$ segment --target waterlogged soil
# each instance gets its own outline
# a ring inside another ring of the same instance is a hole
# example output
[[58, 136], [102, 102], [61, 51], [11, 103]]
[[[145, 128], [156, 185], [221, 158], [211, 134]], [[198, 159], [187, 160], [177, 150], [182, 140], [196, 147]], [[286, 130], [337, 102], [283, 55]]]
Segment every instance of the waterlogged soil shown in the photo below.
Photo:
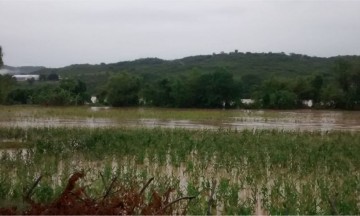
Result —
[[[132, 112], [138, 112], [146, 118], [118, 118], [115, 116], [123, 111], [120, 109], [89, 107], [86, 112], [94, 112], [94, 116], [88, 117], [48, 115], [44, 116], [39, 115], [33, 116], [23, 113], [8, 116], [4, 115], [0, 115], [0, 127], [19, 127], [23, 128], [40, 127], [83, 127], [92, 128], [115, 127], [141, 127], [152, 128], [156, 127], [167, 128], [206, 129], [216, 130], [220, 128], [241, 130], [248, 129], [252, 130], [261, 129], [274, 129], [296, 131], [330, 131], [334, 130], [351, 131], [360, 131], [360, 111], [331, 111], [309, 110], [275, 111], [277, 110], [221, 110], [223, 118], [218, 117], [213, 118], [214, 110], [201, 110], [202, 118], [185, 119], [171, 118], [171, 111], [175, 116], [184, 111], [172, 109], [162, 109], [162, 111], [167, 112], [166, 118], [148, 118], [145, 116], [151, 116], [153, 109], [149, 110], [141, 108], [132, 110]], [[106, 113], [107, 118], [101, 118], [101, 112]], [[197, 109], [194, 113], [200, 113]], [[204, 115], [207, 111], [209, 115]]]

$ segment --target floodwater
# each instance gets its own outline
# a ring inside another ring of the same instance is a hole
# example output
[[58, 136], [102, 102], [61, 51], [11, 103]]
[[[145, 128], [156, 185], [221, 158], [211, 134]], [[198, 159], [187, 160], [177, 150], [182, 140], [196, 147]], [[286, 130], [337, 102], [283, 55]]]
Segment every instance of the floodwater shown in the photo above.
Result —
[[[210, 129], [215, 130], [220, 128], [227, 129], [241, 130], [248, 129], [252, 130], [263, 129], [276, 129], [289, 131], [330, 131], [334, 130], [349, 131], [360, 131], [360, 111], [335, 111], [303, 110], [280, 111], [270, 110], [240, 110], [236, 111], [232, 110], [227, 112], [231, 112], [231, 116], [220, 120], [213, 120], [209, 119], [199, 120], [195, 120], [181, 119], [183, 120], [145, 118], [128, 120], [105, 118], [52, 117], [24, 117], [0, 118], [0, 127], [20, 127], [24, 128], [39, 127], [86, 127], [90, 128], [113, 127], [138, 127], [155, 128], [153, 127], [170, 128], [201, 129]], [[90, 110], [94, 112], [104, 112], [110, 108], [105, 109], [93, 107]]]
[[[143, 118], [131, 120], [119, 120], [108, 118], [87, 118], [71, 117], [65, 118], [43, 117], [36, 118], [28, 116], [24, 117], [18, 117], [0, 118], [0, 127], [20, 127], [24, 128], [41, 127], [79, 127], [92, 128], [115, 127], [141, 127], [152, 128], [156, 127], [167, 128], [204, 129], [216, 130], [220, 128], [241, 130], [248, 129], [252, 130], [263, 129], [272, 129], [306, 131], [330, 131], [334, 130], [345, 131], [360, 132], [360, 111], [330, 111], [308, 110], [275, 111], [273, 110], [240, 110], [236, 111], [232, 110], [230, 117], [219, 120], [214, 120], [206, 119], [202, 120], [176, 119], [165, 119]], [[199, 182], [215, 180], [219, 183], [221, 179], [229, 179], [231, 183], [243, 185], [243, 173], [235, 169], [229, 170], [214, 167], [215, 161], [207, 161], [208, 166], [202, 170], [197, 168], [193, 173], [187, 170], [186, 164], [181, 163], [179, 167], [172, 166], [168, 158], [166, 163], [162, 165], [154, 163], [150, 166], [148, 157], [144, 159], [144, 164], [135, 164], [135, 161], [130, 158], [125, 158], [121, 161], [111, 161], [111, 167], [113, 171], [122, 166], [122, 170], [135, 170], [140, 173], [144, 169], [149, 176], [166, 177], [178, 177], [180, 190], [184, 193], [186, 193], [188, 182]], [[89, 173], [89, 178], [96, 179], [98, 171], [104, 171], [105, 161], [90, 162], [77, 157], [70, 163], [70, 167], [76, 167], [76, 169], [92, 170], [93, 177]], [[257, 196], [257, 202], [254, 210], [254, 214], [263, 215], [268, 213], [261, 206], [261, 194], [252, 195], [251, 190], [251, 186], [245, 184], [239, 192], [239, 199], [244, 200], [252, 196]], [[0, 149], [0, 158], [6, 156], [11, 159], [26, 158], [28, 150], [23, 148], [18, 149], [10, 148]], [[66, 170], [61, 162], [58, 168], [60, 174], [54, 177], [54, 182], [60, 185], [62, 173]], [[216, 214], [220, 215], [223, 214], [222, 203], [219, 201], [216, 206]], [[194, 168], [198, 166], [194, 151], [188, 158], [194, 162]], [[0, 142], [6, 143], [21, 142], [21, 140], [9, 139], [2, 139]], [[95, 112], [103, 112], [112, 108], [88, 108]], [[272, 181], [266, 182], [267, 188], [271, 188]]]

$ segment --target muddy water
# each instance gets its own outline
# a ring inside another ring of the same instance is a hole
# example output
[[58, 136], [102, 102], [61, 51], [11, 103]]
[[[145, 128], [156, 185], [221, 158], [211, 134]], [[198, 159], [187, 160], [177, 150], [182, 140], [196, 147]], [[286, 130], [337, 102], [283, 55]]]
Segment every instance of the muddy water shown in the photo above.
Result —
[[[37, 118], [28, 116], [22, 117], [0, 118], [0, 127], [20, 127], [24, 128], [37, 127], [86, 127], [90, 128], [113, 127], [145, 127], [152, 128], [156, 127], [169, 128], [202, 129], [217, 129], [221, 128], [241, 130], [248, 129], [254, 130], [259, 129], [277, 129], [284, 130], [317, 131], [346, 130], [344, 131], [360, 131], [360, 111], [330, 111], [308, 110], [283, 111], [265, 110], [240, 110], [236, 111], [233, 110], [229, 111], [223, 111], [231, 113], [227, 117], [220, 120], [211, 120], [211, 115], [208, 119], [200, 120], [192, 120], [184, 119], [180, 120], [145, 118], [128, 120], [105, 118], [98, 118], [58, 117], [54, 118], [50, 117], [46, 118], [42, 117]], [[94, 112], [103, 112], [112, 108], [102, 109], [88, 108]]]

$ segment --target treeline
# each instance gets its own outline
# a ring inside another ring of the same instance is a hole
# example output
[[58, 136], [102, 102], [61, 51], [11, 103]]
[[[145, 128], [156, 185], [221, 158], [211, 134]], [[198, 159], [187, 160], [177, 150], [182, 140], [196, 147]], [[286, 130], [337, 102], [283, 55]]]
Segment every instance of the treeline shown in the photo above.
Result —
[[79, 80], [70, 79], [66, 79], [50, 83], [38, 83], [36, 86], [33, 82], [29, 82], [20, 84], [16, 82], [16, 80], [9, 75], [0, 75], [0, 104], [29, 104], [52, 105], [56, 106], [69, 105], [82, 105], [89, 101], [90, 96], [88, 95], [86, 85], [85, 83]]
[[[190, 108], [235, 108], [240, 107], [249, 108], [289, 109], [306, 107], [303, 102], [311, 100], [313, 108], [359, 109], [360, 103], [360, 58], [356, 56], [325, 58], [319, 58], [293, 54], [275, 53], [261, 54], [232, 52], [228, 54], [223, 53], [210, 55], [189, 57], [178, 60], [168, 61], [154, 58], [142, 59], [130, 62], [121, 62], [113, 64], [87, 65], [75, 65], [58, 69], [44, 69], [38, 72], [40, 76], [40, 81], [16, 82], [10, 75], [0, 75], [0, 104], [7, 104], [78, 105], [90, 103], [90, 95], [96, 95], [99, 104], [115, 106], [144, 106]], [[252, 99], [252, 103], [242, 103], [242, 99]], [[0, 57], [0, 67], [3, 62]]]
[[[33, 78], [24, 83], [19, 83], [10, 75], [0, 75], [0, 104], [31, 104], [54, 105], [82, 105], [90, 100], [87, 92], [87, 88], [85, 83], [79, 80], [71, 79], [64, 79], [59, 82], [59, 76], [53, 72], [47, 75], [42, 74], [39, 78], [40, 81], [38, 85], [34, 84], [35, 80]], [[2, 48], [0, 45], [0, 69], [3, 65], [2, 55]], [[44, 81], [51, 81], [47, 83]]]
[[[345, 109], [360, 109], [360, 68], [345, 61], [339, 61], [333, 71], [336, 74], [331, 78], [318, 74], [302, 77], [292, 78], [272, 77], [261, 82], [245, 82], [251, 78], [246, 76], [241, 79], [234, 79], [233, 74], [224, 69], [219, 69], [212, 73], [195, 73], [187, 75], [182, 75], [172, 78], [167, 78], [161, 79], [152, 84], [145, 83], [141, 85], [141, 78], [125, 73], [111, 78], [106, 88], [97, 96], [102, 103], [108, 103], [113, 106], [131, 106], [144, 105], [162, 107], [193, 108], [219, 108], [223, 107], [228, 108], [232, 107], [282, 109], [305, 108], [304, 101], [312, 101], [312, 107], [318, 108]], [[249, 93], [253, 103], [249, 104], [242, 104], [241, 98], [246, 98]]]
[[[233, 74], [235, 80], [243, 79], [246, 80], [245, 86], [248, 81], [252, 82], [254, 81], [261, 82], [274, 76], [292, 78], [298, 76], [307, 76], [315, 73], [325, 76], [331, 76], [331, 71], [334, 64], [338, 59], [344, 59], [351, 63], [360, 61], [360, 56], [343, 56], [327, 58], [313, 57], [297, 54], [273, 53], [243, 53], [235, 51], [228, 53], [222, 53], [207, 55], [192, 56], [174, 60], [164, 60], [156, 58], [147, 58], [108, 64], [103, 63], [95, 65], [83, 64], [73, 65], [57, 69], [48, 68], [38, 71], [37, 74], [47, 74], [54, 73], [58, 74], [62, 77], [72, 77], [83, 81], [88, 85], [90, 94], [96, 94], [98, 89], [106, 85], [109, 78], [123, 72], [127, 72], [142, 78], [144, 82], [149, 83], [166, 78], [172, 79], [180, 75], [189, 75], [195, 72], [200, 73], [211, 73], [216, 72], [218, 68], [222, 68]], [[250, 89], [246, 97], [251, 97]], [[260, 81], [252, 79], [254, 77]], [[244, 79], [246, 76], [250, 79]]]
[[152, 84], [147, 83], [143, 83], [141, 78], [125, 73], [116, 76], [111, 78], [106, 88], [97, 96], [102, 103], [108, 103], [113, 106], [131, 106], [144, 105], [162, 107], [177, 107], [182, 108], [197, 107], [208, 108], [227, 107], [234, 106], [236, 102], [234, 101], [240, 99], [240, 84], [235, 81], [232, 74], [224, 70], [219, 69], [219, 70], [213, 73], [205, 74], [194, 74], [187, 76], [180, 76], [172, 79], [164, 78]]
[[275, 77], [263, 81], [259, 87], [258, 86], [252, 95], [252, 97], [255, 101], [254, 107], [277, 109], [287, 109], [304, 107], [304, 101], [311, 101], [314, 108], [348, 109], [360, 109], [360, 67], [355, 67], [343, 61], [340, 61], [335, 69], [335, 74], [333, 78], [325, 77], [321, 75], [314, 75], [306, 77], [300, 77], [293, 79], [289, 79]]
[[[325, 76], [321, 74], [315, 74], [293, 78], [278, 77], [274, 76], [270, 78], [262, 80], [258, 77], [249, 75], [243, 76], [239, 79], [234, 77], [233, 73], [223, 68], [219, 68], [213, 72], [203, 73], [197, 71], [168, 78], [159, 79], [153, 82], [146, 82], [143, 77], [127, 73], [119, 73], [110, 77], [107, 82], [96, 94], [99, 104], [109, 105], [117, 107], [126, 106], [144, 106], [186, 108], [256, 108], [283, 109], [305, 108], [304, 101], [312, 100], [312, 107], [317, 108], [346, 109], [360, 109], [360, 66], [340, 59], [332, 70], [333, 76]], [[10, 75], [2, 75], [0, 79], [0, 103], [5, 104], [31, 104], [54, 105], [81, 105], [90, 102], [90, 97], [85, 82], [70, 78], [66, 78], [53, 82], [39, 81], [35, 84], [31, 82], [17, 83]], [[252, 99], [253, 103], [247, 104], [241, 103], [244, 98]]]

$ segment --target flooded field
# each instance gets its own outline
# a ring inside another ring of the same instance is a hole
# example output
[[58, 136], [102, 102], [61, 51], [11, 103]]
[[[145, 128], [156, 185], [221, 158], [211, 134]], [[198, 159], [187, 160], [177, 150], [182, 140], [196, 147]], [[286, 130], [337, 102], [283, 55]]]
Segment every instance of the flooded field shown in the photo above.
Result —
[[87, 193], [94, 197], [100, 197], [106, 189], [104, 182], [109, 182], [115, 175], [121, 182], [137, 182], [140, 186], [155, 176], [154, 182], [147, 192], [148, 198], [152, 190], [163, 192], [170, 188], [175, 190], [172, 199], [183, 196], [197, 196], [188, 206], [190, 214], [205, 214], [209, 211], [213, 214], [221, 215], [226, 214], [360, 214], [360, 112], [302, 110], [282, 111], [260, 110], [189, 110], [141, 108], [115, 109], [104, 107], [91, 108], [87, 107], [74, 108], [16, 107], [0, 107], [0, 207], [12, 203], [21, 203], [24, 188], [29, 187], [39, 175], [45, 176], [34, 191], [33, 198], [44, 202], [58, 196], [71, 174], [78, 171], [84, 171], [87, 175], [80, 183], [87, 186]]
[[147, 127], [152, 128], [156, 127], [169, 128], [204, 129], [217, 129], [221, 128], [241, 130], [248, 129], [252, 130], [263, 129], [271, 129], [303, 131], [329, 131], [333, 130], [354, 131], [360, 131], [360, 111], [331, 111], [309, 110], [278, 111], [270, 110], [194, 110], [162, 109], [141, 108], [125, 109], [115, 109], [107, 107], [84, 107], [73, 111], [67, 109], [62, 110], [43, 108], [36, 110], [19, 109], [4, 111], [0, 116], [0, 127], [21, 127], [25, 128], [36, 127], [87, 127], [91, 128], [112, 127]]
[[[106, 188], [102, 181], [108, 182], [115, 176], [122, 182], [136, 181], [141, 185], [154, 176], [154, 182], [146, 193], [151, 193], [152, 189], [163, 191], [170, 187], [175, 189], [173, 198], [184, 196], [197, 196], [189, 205], [189, 214], [205, 214], [210, 207], [211, 214], [360, 214], [360, 157], [360, 133], [347, 131], [311, 132], [304, 131], [246, 130], [239, 131], [223, 129], [215, 130], [189, 130], [181, 128], [140, 128], [136, 127], [112, 128], [65, 127], [35, 128], [17, 128], [1, 127], [0, 133], [0, 207], [5, 204], [1, 200], [7, 200], [17, 203], [22, 199], [23, 189], [29, 187], [40, 174], [45, 176], [34, 192], [34, 200], [51, 200], [62, 191], [71, 173], [82, 170], [86, 173], [86, 178], [81, 181], [81, 185], [88, 185], [87, 193], [99, 198]], [[211, 196], [214, 200], [214, 205], [208, 205]], [[335, 208], [331, 203], [336, 203]]]
[[[230, 173], [224, 168], [215, 166], [216, 160], [212, 158], [205, 166], [196, 156], [197, 152], [192, 152], [187, 158], [191, 163], [180, 162], [179, 165], [174, 165], [171, 160], [171, 155], [167, 153], [165, 163], [161, 163], [156, 160], [145, 157], [141, 164], [135, 156], [125, 156], [120, 159], [115, 157], [103, 160], [92, 160], [90, 161], [85, 158], [77, 156], [64, 160], [58, 160], [52, 169], [51, 184], [52, 188], [60, 188], [64, 186], [63, 180], [72, 173], [82, 170], [87, 174], [82, 184], [92, 184], [101, 178], [100, 173], [104, 173], [108, 172], [115, 173], [121, 173], [121, 177], [131, 176], [135, 179], [139, 179], [143, 181], [152, 177], [156, 176], [158, 184], [165, 184], [177, 187], [177, 194], [191, 195], [188, 190], [196, 181], [200, 190], [209, 190], [204, 186], [207, 184], [211, 187], [219, 188], [217, 184], [225, 181], [232, 185], [241, 185], [242, 189], [237, 191], [238, 201], [245, 202], [253, 196], [251, 185], [247, 184], [244, 179], [240, 179], [240, 174], [238, 170], [234, 168]], [[27, 160], [27, 157], [31, 157], [31, 153], [26, 149], [2, 149], [0, 152], [0, 158], [7, 158], [14, 161], [20, 159]], [[223, 197], [215, 194], [213, 198], [218, 198], [217, 204], [213, 208], [213, 214], [221, 215], [225, 214], [224, 203]], [[267, 211], [261, 205], [261, 201], [262, 195], [258, 193], [255, 195], [259, 200], [254, 206], [254, 212], [258, 214], [263, 214]], [[16, 174], [12, 172], [12, 177], [16, 179]], [[195, 170], [199, 175], [194, 175]], [[271, 187], [272, 183], [267, 185]]]

